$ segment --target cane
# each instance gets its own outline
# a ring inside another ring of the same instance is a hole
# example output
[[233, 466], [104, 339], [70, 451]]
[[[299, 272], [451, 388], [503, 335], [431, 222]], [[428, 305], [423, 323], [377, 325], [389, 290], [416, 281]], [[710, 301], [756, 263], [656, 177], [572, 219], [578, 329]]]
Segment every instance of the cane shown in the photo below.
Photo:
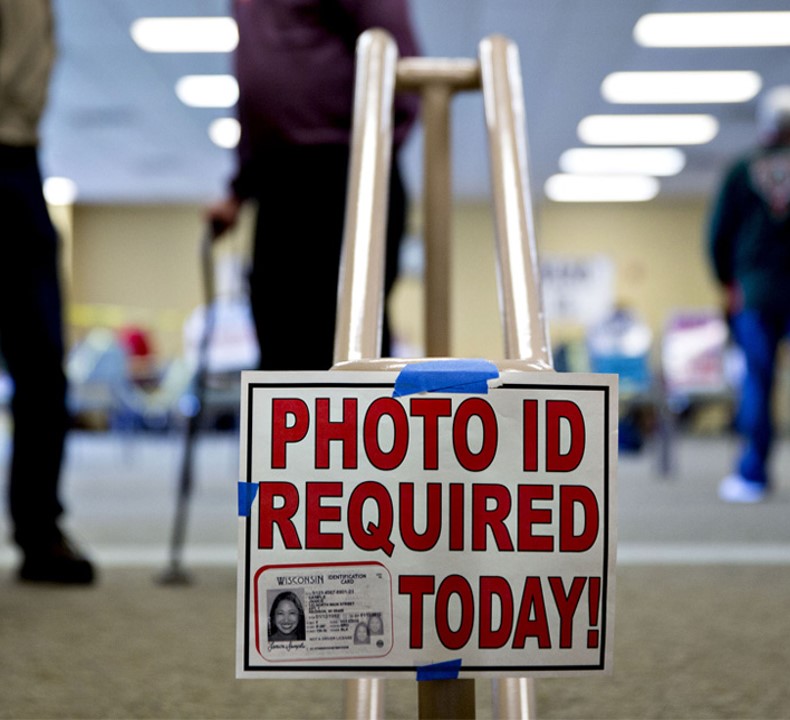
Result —
[[189, 505], [193, 483], [193, 454], [195, 438], [202, 419], [204, 408], [209, 349], [215, 320], [214, 289], [213, 243], [215, 235], [213, 227], [208, 224], [201, 243], [201, 257], [202, 281], [204, 296], [204, 322], [197, 352], [197, 364], [194, 381], [194, 406], [188, 416], [184, 440], [183, 453], [177, 492], [175, 515], [170, 544], [169, 565], [158, 579], [161, 584], [182, 585], [191, 583], [191, 577], [183, 568], [183, 551]]

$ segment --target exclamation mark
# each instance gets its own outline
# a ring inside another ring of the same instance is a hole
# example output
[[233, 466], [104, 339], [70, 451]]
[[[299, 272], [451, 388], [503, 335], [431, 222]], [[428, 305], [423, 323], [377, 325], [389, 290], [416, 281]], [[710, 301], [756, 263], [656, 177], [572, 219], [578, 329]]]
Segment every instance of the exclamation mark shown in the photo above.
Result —
[[588, 630], [587, 643], [588, 648], [595, 648], [599, 646], [599, 631], [596, 627], [599, 621], [600, 581], [600, 577], [590, 577], [588, 580], [588, 588], [589, 616], [591, 629]]

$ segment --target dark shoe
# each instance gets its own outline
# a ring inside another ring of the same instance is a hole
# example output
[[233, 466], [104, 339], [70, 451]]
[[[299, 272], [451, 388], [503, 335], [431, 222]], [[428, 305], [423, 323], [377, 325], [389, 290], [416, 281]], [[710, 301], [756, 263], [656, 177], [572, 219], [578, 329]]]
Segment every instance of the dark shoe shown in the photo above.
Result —
[[23, 581], [65, 584], [93, 584], [95, 577], [94, 568], [90, 561], [79, 552], [63, 535], [49, 546], [42, 548], [26, 549], [23, 563], [19, 571], [19, 578]]

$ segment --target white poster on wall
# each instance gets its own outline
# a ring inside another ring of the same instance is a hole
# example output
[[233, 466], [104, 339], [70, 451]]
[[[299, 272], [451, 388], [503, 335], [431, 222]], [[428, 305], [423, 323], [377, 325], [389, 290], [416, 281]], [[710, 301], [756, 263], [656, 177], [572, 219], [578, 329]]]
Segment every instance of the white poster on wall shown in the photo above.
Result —
[[592, 255], [585, 257], [542, 256], [540, 264], [544, 310], [548, 319], [554, 322], [576, 323], [589, 327], [602, 321], [612, 313], [615, 303], [615, 274], [613, 262], [609, 257], [602, 255]]

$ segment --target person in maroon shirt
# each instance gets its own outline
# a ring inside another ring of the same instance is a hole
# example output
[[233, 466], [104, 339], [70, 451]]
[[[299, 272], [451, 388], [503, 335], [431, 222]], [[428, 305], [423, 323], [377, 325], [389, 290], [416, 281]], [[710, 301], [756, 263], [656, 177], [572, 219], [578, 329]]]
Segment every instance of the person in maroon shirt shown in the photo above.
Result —
[[[231, 180], [228, 196], [206, 210], [217, 238], [236, 223], [241, 206], [249, 199], [258, 204], [249, 286], [251, 305], [260, 351], [260, 370], [328, 370], [333, 363], [337, 290], [345, 211], [353, 106], [356, 40], [363, 31], [377, 26], [391, 33], [402, 57], [420, 54], [405, 0], [236, 0], [232, 3], [239, 31], [235, 68], [240, 94], [237, 111], [241, 129], [236, 176]], [[406, 227], [407, 195], [398, 166], [398, 151], [414, 123], [418, 112], [418, 97], [402, 93], [396, 95], [393, 159], [390, 183], [386, 254], [385, 297], [396, 280], [399, 245]], [[388, 318], [385, 310], [382, 338], [382, 356], [391, 355]]]

